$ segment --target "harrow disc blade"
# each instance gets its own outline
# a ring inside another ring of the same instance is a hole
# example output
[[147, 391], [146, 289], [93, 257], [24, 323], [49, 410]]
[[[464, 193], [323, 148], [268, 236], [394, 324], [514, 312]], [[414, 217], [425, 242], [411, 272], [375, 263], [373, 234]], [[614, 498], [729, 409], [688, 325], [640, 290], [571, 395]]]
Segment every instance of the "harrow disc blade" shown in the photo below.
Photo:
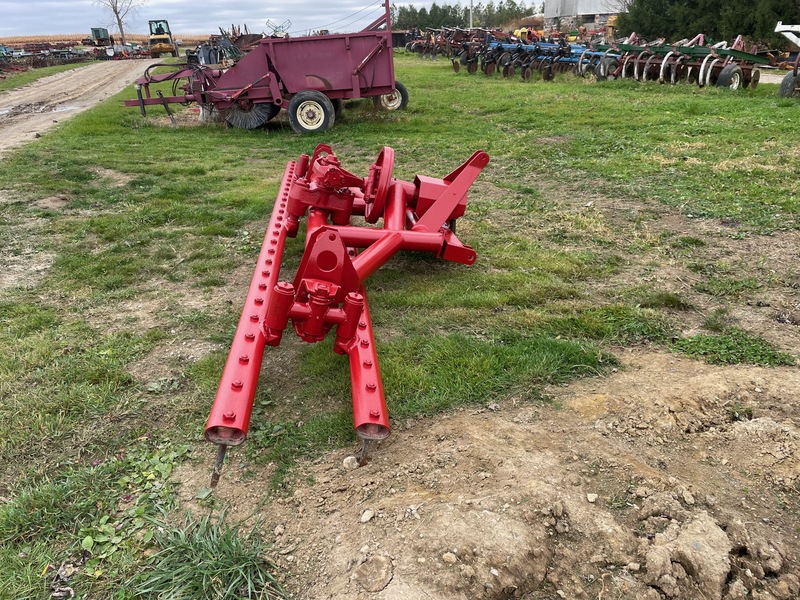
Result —
[[761, 73], [759, 69], [753, 68], [751, 72], [750, 79], [748, 82], [746, 79], [744, 87], [747, 88], [749, 84], [751, 90], [752, 88], [754, 91], [757, 87], [760, 80]]

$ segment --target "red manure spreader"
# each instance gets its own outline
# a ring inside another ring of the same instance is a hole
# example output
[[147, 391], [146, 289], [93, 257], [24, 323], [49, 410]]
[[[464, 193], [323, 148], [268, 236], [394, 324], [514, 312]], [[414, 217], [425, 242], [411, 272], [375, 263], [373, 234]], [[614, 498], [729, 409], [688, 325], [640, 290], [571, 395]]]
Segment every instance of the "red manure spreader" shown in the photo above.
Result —
[[[400, 82], [395, 81], [391, 32], [389, 20], [389, 6], [387, 1], [383, 15], [360, 32], [302, 37], [270, 37], [261, 39], [249, 52], [228, 68], [187, 64], [170, 73], [151, 74], [152, 67], [136, 81], [137, 99], [125, 101], [125, 106], [139, 106], [143, 116], [148, 105], [163, 105], [170, 115], [169, 103], [199, 103], [206, 109], [218, 111], [232, 126], [249, 129], [263, 126], [283, 108], [287, 110], [291, 127], [297, 134], [329, 129], [341, 111], [343, 100], [372, 97], [378, 109], [389, 110], [404, 109], [408, 101], [408, 92]], [[151, 85], [172, 81], [172, 95], [166, 97], [159, 88], [155, 98], [151, 92]]]

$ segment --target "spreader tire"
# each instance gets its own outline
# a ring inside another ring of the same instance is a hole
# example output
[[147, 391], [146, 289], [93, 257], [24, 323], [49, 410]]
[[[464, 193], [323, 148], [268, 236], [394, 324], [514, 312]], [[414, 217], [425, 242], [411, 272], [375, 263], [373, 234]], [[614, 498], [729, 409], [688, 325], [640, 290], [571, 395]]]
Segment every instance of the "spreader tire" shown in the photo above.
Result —
[[289, 122], [292, 129], [299, 134], [328, 130], [335, 122], [335, 109], [329, 98], [319, 91], [313, 90], [303, 90], [294, 95], [289, 102], [288, 109]]
[[342, 115], [344, 111], [344, 103], [343, 99], [331, 99], [331, 102], [334, 108], [335, 119], [339, 119]]
[[393, 92], [379, 96], [375, 96], [373, 100], [375, 108], [382, 111], [388, 111], [402, 110], [406, 108], [408, 103], [409, 97], [408, 91], [404, 85], [398, 81], [395, 81], [395, 88]]
[[779, 92], [779, 96], [782, 97], [788, 98], [796, 96], [800, 96], [800, 72], [796, 75], [794, 75], [793, 71], [789, 71], [784, 77], [780, 85]]

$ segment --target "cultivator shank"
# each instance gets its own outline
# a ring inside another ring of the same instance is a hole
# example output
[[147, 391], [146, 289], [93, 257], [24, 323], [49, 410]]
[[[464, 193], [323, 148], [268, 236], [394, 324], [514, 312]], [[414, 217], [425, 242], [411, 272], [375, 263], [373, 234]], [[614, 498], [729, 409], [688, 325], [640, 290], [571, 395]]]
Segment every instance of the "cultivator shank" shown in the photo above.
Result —
[[[388, 437], [390, 429], [364, 282], [399, 250], [427, 251], [443, 259], [470, 265], [476, 261], [475, 251], [455, 237], [455, 221], [464, 214], [468, 190], [490, 159], [484, 151], [478, 151], [457, 169], [442, 179], [418, 175], [410, 182], [393, 178], [394, 150], [385, 146], [363, 179], [344, 170], [329, 146], [319, 144], [311, 157], [305, 155], [287, 164], [256, 267], [206, 427], [205, 439], [220, 446], [212, 486], [217, 482], [226, 448], [241, 444], [246, 438], [265, 348], [279, 345], [290, 322], [296, 334], [307, 343], [319, 342], [334, 331], [334, 352], [349, 356], [355, 433], [366, 443]], [[292, 283], [279, 278], [286, 237], [296, 237], [302, 218], [306, 219], [305, 251]], [[362, 217], [369, 225], [382, 221], [382, 227], [355, 227], [352, 217]]]

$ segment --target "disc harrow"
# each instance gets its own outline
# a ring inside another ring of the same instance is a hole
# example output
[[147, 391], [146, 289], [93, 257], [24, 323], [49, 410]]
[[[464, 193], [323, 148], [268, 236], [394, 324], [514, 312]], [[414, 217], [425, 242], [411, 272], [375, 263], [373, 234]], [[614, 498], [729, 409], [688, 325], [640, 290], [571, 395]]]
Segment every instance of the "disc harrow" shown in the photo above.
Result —
[[[742, 36], [737, 37], [733, 43], [708, 41], [703, 34], [671, 44], [659, 39], [649, 43], [634, 34], [619, 42], [581, 44], [568, 42], [562, 38], [526, 43], [505, 33], [471, 30], [469, 40], [462, 43], [462, 51], [453, 61], [454, 72], [459, 72], [462, 66], [467, 65], [469, 74], [479, 70], [488, 76], [498, 74], [510, 78], [519, 75], [523, 81], [529, 81], [536, 72], [543, 81], [551, 81], [558, 73], [569, 73], [598, 80], [631, 79], [644, 82], [657, 81], [663, 84], [691, 83], [702, 87], [715, 86], [733, 89], [756, 87], [760, 79], [760, 66], [774, 63], [774, 58], [746, 51]], [[800, 96], [800, 77], [795, 63], [792, 81], [785, 85]], [[782, 26], [793, 35], [800, 31], [800, 26]]]
[[704, 87], [715, 86], [733, 89], [756, 87], [760, 78], [759, 65], [769, 65], [771, 58], [746, 51], [744, 41], [741, 35], [730, 45], [726, 42], [708, 43], [703, 34], [671, 44], [660, 40], [653, 43], [641, 43], [637, 35], [633, 34], [623, 42], [610, 44], [592, 44], [591, 49], [604, 54], [595, 67], [594, 75], [599, 79], [614, 78], [626, 79], [631, 78], [644, 82], [651, 81], [674, 84], [684, 82]]

